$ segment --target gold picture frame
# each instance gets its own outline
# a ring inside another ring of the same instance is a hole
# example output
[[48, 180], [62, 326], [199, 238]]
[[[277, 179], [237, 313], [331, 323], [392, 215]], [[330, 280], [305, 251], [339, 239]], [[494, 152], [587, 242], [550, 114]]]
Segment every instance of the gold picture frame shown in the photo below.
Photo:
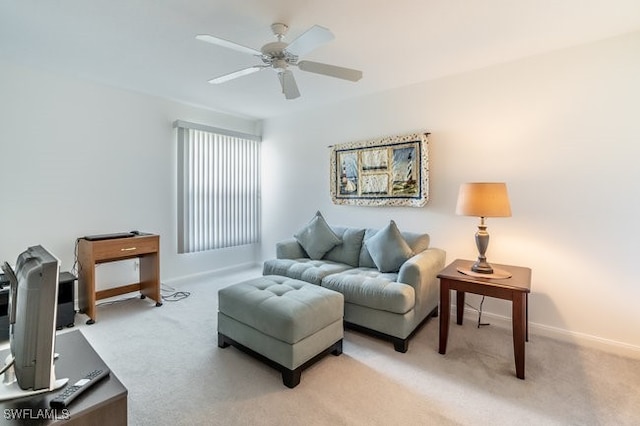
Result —
[[428, 133], [415, 133], [336, 145], [332, 147], [330, 158], [330, 187], [331, 197], [334, 204], [367, 206], [399, 206], [422, 207], [429, 201]]

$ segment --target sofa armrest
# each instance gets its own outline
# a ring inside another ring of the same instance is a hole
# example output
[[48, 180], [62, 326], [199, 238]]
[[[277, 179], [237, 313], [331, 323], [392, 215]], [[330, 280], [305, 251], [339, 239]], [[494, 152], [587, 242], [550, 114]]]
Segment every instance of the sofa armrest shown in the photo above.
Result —
[[400, 268], [398, 278], [398, 282], [410, 285], [415, 288], [416, 300], [416, 307], [430, 310], [438, 306], [439, 298], [439, 285], [437, 275], [445, 266], [446, 254], [444, 250], [436, 248], [430, 248], [407, 260]]
[[308, 257], [308, 256], [300, 244], [294, 238], [285, 240], [276, 243], [276, 257], [279, 259], [293, 259], [304, 258]]

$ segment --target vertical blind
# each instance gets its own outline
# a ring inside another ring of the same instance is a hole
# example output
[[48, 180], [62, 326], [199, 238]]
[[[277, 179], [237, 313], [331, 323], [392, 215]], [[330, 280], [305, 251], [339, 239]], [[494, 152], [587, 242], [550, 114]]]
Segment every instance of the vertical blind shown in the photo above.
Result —
[[257, 136], [246, 135], [184, 122], [178, 120], [174, 125], [178, 131], [178, 253], [188, 253], [256, 243], [260, 241], [260, 140]]

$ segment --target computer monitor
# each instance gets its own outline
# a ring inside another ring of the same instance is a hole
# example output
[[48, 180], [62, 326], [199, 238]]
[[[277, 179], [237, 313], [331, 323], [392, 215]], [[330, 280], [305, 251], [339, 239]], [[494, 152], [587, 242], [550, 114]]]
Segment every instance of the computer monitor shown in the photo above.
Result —
[[29, 248], [18, 256], [15, 270], [6, 262], [1, 266], [10, 283], [9, 308], [10, 326], [10, 354], [5, 361], [0, 384], [0, 400], [9, 399], [54, 390], [65, 384], [66, 380], [56, 380], [54, 366], [55, 331], [57, 310], [59, 266], [59, 260], [40, 245]]

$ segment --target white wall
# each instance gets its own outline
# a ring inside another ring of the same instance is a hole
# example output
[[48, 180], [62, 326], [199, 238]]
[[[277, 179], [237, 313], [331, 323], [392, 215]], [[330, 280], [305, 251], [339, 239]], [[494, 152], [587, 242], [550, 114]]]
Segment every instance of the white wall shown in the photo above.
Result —
[[[533, 332], [556, 334], [571, 339], [633, 352], [640, 350], [640, 319], [637, 308], [640, 298], [637, 257], [640, 252], [640, 203], [639, 196], [640, 120], [640, 32], [630, 35], [432, 81], [296, 115], [267, 120], [264, 127], [263, 258], [273, 257], [275, 241], [290, 237], [319, 208], [331, 224], [381, 227], [390, 219], [395, 219], [401, 229], [430, 232], [433, 246], [445, 248], [449, 262], [457, 258], [474, 258], [477, 254], [473, 238], [478, 219], [454, 215], [458, 184], [469, 181], [507, 181], [514, 217], [487, 220], [492, 240], [488, 252], [489, 262], [530, 266], [533, 271], [530, 317]], [[395, 208], [336, 206], [330, 201], [328, 175], [329, 145], [421, 130], [430, 131], [431, 199], [425, 208]], [[507, 302], [488, 299], [484, 306], [487, 313], [509, 318], [510, 306]]]
[[[492, 238], [488, 254], [491, 262], [524, 265], [533, 268], [533, 291], [529, 302], [533, 331], [565, 333], [571, 339], [586, 339], [631, 350], [640, 350], [640, 318], [634, 308], [640, 298], [640, 288], [635, 273], [640, 235], [638, 189], [640, 171], [635, 162], [639, 157], [640, 33], [420, 84], [311, 111], [266, 121], [263, 148], [263, 231], [262, 258], [273, 257], [275, 241], [291, 236], [319, 208], [333, 224], [380, 227], [393, 217], [402, 229], [430, 232], [433, 245], [447, 249], [448, 259], [476, 257], [473, 235], [478, 220], [453, 215], [458, 184], [475, 180], [504, 180], [509, 186], [514, 217], [487, 221]], [[2, 186], [0, 225], [0, 259], [12, 261], [28, 245], [43, 244], [57, 255], [67, 271], [73, 264], [75, 239], [82, 235], [135, 229], [161, 234], [162, 281], [255, 261], [257, 252], [253, 246], [189, 255], [176, 255], [175, 140], [171, 123], [177, 118], [256, 134], [260, 123], [0, 62], [0, 182]], [[336, 206], [331, 203], [328, 187], [328, 145], [420, 130], [430, 131], [431, 200], [425, 208], [385, 208]], [[497, 316], [509, 316], [509, 304], [489, 299], [484, 308]]]
[[[253, 134], [260, 130], [256, 121], [232, 117], [136, 93], [111, 88], [3, 63], [0, 68], [0, 176], [2, 200], [0, 227], [0, 259], [13, 263], [20, 252], [30, 245], [41, 244], [61, 258], [63, 270], [70, 270], [74, 260], [74, 245], [76, 238], [84, 235], [135, 230], [157, 233], [161, 236], [161, 273], [162, 281], [256, 261], [257, 245], [197, 254], [178, 255], [176, 248], [176, 144], [172, 122], [177, 119], [227, 128]], [[112, 268], [112, 274], [100, 273], [110, 265], [100, 265], [96, 275], [116, 281], [127, 273]], [[130, 282], [113, 282], [119, 285]]]

